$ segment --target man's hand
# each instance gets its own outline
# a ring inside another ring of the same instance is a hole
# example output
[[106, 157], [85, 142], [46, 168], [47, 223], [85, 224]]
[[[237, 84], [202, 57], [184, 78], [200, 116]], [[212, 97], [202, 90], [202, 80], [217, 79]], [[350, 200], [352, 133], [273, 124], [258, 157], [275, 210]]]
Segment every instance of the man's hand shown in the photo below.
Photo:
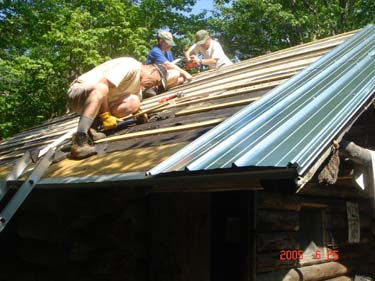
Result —
[[200, 65], [200, 60], [196, 55], [192, 55], [191, 54], [190, 59], [189, 61], [193, 61], [195, 64]]
[[192, 81], [193, 78], [192, 75], [187, 72], [184, 73], [185, 80], [189, 82]]
[[194, 68], [198, 68], [199, 66], [199, 64], [193, 60], [190, 60], [185, 63], [185, 68], [188, 70], [190, 70]]

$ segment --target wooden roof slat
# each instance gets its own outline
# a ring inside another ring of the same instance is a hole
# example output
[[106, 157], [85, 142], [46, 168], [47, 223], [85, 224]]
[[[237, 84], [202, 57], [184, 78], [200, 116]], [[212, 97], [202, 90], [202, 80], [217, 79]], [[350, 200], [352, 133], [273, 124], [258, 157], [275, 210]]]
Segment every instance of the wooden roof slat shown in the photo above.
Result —
[[301, 64], [307, 65], [309, 60], [310, 63], [316, 60], [321, 57], [325, 53], [317, 52], [313, 55], [302, 56], [297, 59], [289, 60], [285, 60], [274, 63], [265, 64], [253, 66], [249, 66], [246, 68], [231, 72], [227, 74], [222, 74], [216, 73], [215, 79], [208, 79], [200, 82], [194, 80], [190, 83], [181, 85], [184, 87], [176, 87], [162, 94], [152, 98], [147, 99], [142, 102], [142, 106], [146, 108], [158, 101], [161, 97], [170, 95], [170, 94], [183, 92], [185, 96], [195, 95], [199, 95], [203, 89], [205, 89], [219, 85], [224, 84], [258, 75], [269, 72], [286, 69], [288, 64], [300, 65]]
[[237, 106], [242, 105], [247, 105], [259, 99], [260, 98], [248, 98], [250, 99], [245, 99], [226, 103], [218, 104], [207, 106], [190, 109], [181, 111], [176, 113], [176, 117], [181, 116], [183, 116], [197, 113], [209, 111], [214, 110], [221, 109], [229, 107]]
[[[210, 82], [200, 86], [196, 88], [193, 94], [183, 91], [185, 97], [189, 96], [193, 96], [212, 93], [225, 90], [229, 88], [239, 87], [249, 85], [249, 83], [255, 84], [257, 80], [268, 77], [276, 75], [290, 72], [291, 73], [295, 73], [295, 71], [299, 71], [317, 59], [318, 58], [310, 58], [305, 60], [282, 64], [269, 68], [261, 68], [254, 71], [250, 71], [239, 75], [222, 79], [219, 76], [217, 81]], [[154, 98], [152, 102], [146, 103], [142, 103], [142, 108], [146, 109], [151, 106], [153, 106], [156, 100]], [[157, 95], [157, 100], [160, 99], [161, 95], [158, 97]], [[167, 93], [171, 94], [169, 91]]]
[[31, 135], [31, 136], [26, 138], [26, 137], [9, 144], [2, 146], [0, 146], [0, 155], [6, 154], [11, 150], [15, 151], [22, 150], [29, 147], [35, 147], [35, 142], [39, 142], [42, 141], [41, 144], [44, 144], [46, 139], [48, 143], [50, 138], [56, 139], [55, 138], [60, 136], [66, 132], [67, 131], [76, 126], [76, 122], [72, 124], [68, 124], [65, 126], [58, 126], [64, 128], [55, 128], [48, 132], [43, 131], [38, 134]]
[[202, 127], [214, 126], [222, 122], [225, 118], [216, 118], [218, 119], [214, 119], [206, 121], [198, 122], [190, 124], [163, 128], [144, 131], [125, 134], [123, 135], [114, 136], [103, 139], [96, 141], [96, 143], [101, 143], [111, 141], [115, 141], [124, 140], [132, 138], [142, 137], [165, 133], [174, 132], [185, 130], [194, 129]]

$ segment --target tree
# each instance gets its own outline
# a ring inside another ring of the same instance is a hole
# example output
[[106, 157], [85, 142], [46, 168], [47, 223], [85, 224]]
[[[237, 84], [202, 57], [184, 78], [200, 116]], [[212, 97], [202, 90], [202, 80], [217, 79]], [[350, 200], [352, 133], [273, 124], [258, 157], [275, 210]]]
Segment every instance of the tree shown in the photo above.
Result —
[[234, 0], [231, 6], [226, 5], [228, 1], [218, 0], [216, 3], [217, 11], [214, 18], [210, 20], [211, 27], [219, 33], [225, 43], [231, 47], [226, 50], [236, 50], [231, 54], [235, 54], [242, 58], [247, 58], [321, 38], [360, 28], [369, 23], [375, 21], [375, 6], [374, 1], [362, 0], [334, 0], [330, 1], [322, 0], [307, 1], [285, 0]]
[[143, 62], [153, 41], [155, 33], [159, 28], [173, 26], [177, 33], [183, 29], [187, 15], [180, 12], [188, 11], [196, 0], [146, 0], [142, 1], [120, 0], [42, 0], [20, 0], [16, 1], [4, 0], [0, 2], [0, 31], [2, 38], [0, 45], [0, 139], [5, 138], [23, 129], [28, 128], [52, 117], [65, 114], [66, 93], [69, 83], [84, 72], [108, 59], [123, 56], [131, 56]]

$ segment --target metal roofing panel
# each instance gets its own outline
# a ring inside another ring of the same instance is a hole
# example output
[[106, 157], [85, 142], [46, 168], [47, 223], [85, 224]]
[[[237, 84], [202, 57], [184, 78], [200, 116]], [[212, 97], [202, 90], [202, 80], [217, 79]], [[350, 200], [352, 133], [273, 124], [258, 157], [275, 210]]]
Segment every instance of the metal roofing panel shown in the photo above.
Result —
[[317, 157], [366, 103], [371, 99], [375, 89], [375, 25], [369, 25], [354, 36], [339, 46], [297, 75], [231, 117], [151, 170], [149, 174], [156, 174], [187, 169], [193, 171], [211, 169], [229, 168], [233, 166], [242, 167], [284, 167], [295, 166], [301, 176]]

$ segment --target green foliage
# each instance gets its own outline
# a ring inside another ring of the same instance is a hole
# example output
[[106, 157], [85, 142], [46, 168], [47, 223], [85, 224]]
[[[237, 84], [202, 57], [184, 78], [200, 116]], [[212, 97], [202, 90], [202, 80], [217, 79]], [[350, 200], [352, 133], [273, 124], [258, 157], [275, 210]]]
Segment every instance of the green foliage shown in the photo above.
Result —
[[228, 55], [237, 55], [243, 59], [299, 44], [363, 27], [367, 24], [375, 21], [375, 2], [366, 0], [334, 0], [330, 1], [322, 0], [307, 1], [285, 0], [233, 0], [232, 5], [228, 7], [228, 1], [218, 0], [216, 4], [217, 10], [214, 17], [210, 21], [211, 29], [215, 31], [226, 45]]
[[[19, 56], [13, 62], [0, 60], [0, 75], [1, 79], [0, 98], [0, 128], [1, 136], [11, 135], [17, 132], [22, 128], [26, 128], [38, 123], [45, 119], [44, 116], [49, 113], [47, 111], [51, 98], [48, 92], [49, 85], [44, 82], [49, 77], [53, 77], [54, 73], [52, 66], [49, 62], [42, 59], [39, 61], [35, 61], [25, 56]], [[34, 91], [30, 91], [30, 85], [32, 85], [38, 90]]]
[[222, 44], [229, 57], [236, 55], [243, 59], [316, 39], [362, 27], [368, 23], [375, 21], [375, 1], [363, 0], [317, 0], [307, 1], [285, 0], [216, 0], [216, 10], [195, 15], [189, 15], [196, 0], [14, 0], [0, 0], [0, 139], [6, 138], [21, 130], [31, 127], [45, 120], [65, 113], [66, 93], [69, 83], [77, 76], [108, 59], [123, 56], [130, 56], [144, 62], [149, 49], [156, 44], [156, 32], [161, 29], [168, 29], [174, 34], [177, 45], [173, 50], [175, 57], [181, 56], [183, 52], [193, 41], [195, 32], [200, 29], [208, 29]]

